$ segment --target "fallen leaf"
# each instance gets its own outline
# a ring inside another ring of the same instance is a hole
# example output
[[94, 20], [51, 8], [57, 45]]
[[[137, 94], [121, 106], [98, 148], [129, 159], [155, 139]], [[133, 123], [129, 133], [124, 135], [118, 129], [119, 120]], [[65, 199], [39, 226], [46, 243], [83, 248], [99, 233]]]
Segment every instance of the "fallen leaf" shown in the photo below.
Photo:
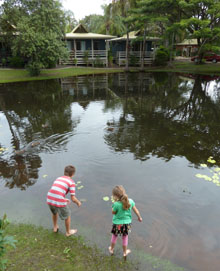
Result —
[[106, 197], [103, 197], [104, 202], [105, 201], [109, 201], [109, 197], [108, 196], [104, 196]]

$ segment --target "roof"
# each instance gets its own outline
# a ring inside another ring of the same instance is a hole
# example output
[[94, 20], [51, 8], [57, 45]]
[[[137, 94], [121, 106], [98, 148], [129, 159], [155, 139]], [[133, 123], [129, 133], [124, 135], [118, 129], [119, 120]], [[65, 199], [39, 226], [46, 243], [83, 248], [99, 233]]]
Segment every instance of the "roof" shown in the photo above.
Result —
[[[141, 31], [139, 30], [137, 31], [135, 31], [129, 32], [129, 40], [132, 40], [137, 39], [140, 34]], [[114, 38], [108, 41], [123, 41], [127, 40], [127, 34], [124, 34], [122, 37]], [[149, 41], [157, 41], [161, 39], [157, 37], [152, 37], [146, 36], [146, 40]]]
[[[108, 40], [111, 41], [126, 41], [127, 37], [123, 37], [125, 36], [121, 37], [115, 38]], [[155, 37], [150, 37], [146, 36], [146, 40], [149, 41], [156, 41], [161, 40], [161, 38]], [[138, 37], [136, 36], [130, 36], [129, 34], [129, 40], [134, 40]]]
[[176, 43], [176, 45], [198, 45], [197, 39], [185, 39], [180, 43]]
[[82, 24], [80, 24], [76, 26], [70, 33], [66, 33], [65, 35], [66, 39], [110, 39], [115, 38], [115, 36], [109, 35], [100, 34], [94, 33], [89, 33], [86, 29]]

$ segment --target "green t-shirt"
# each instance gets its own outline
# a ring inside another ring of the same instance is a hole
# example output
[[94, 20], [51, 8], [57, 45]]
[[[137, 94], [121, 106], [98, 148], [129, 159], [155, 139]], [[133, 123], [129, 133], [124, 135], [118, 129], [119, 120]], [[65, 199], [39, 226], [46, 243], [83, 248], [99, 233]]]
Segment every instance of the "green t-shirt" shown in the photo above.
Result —
[[132, 222], [132, 216], [131, 211], [134, 206], [135, 206], [135, 202], [131, 199], [129, 199], [129, 201], [131, 205], [129, 209], [127, 210], [123, 209], [123, 205], [122, 202], [118, 201], [114, 202], [112, 206], [113, 211], [117, 213], [113, 215], [113, 219], [112, 220], [113, 224], [128, 224]]

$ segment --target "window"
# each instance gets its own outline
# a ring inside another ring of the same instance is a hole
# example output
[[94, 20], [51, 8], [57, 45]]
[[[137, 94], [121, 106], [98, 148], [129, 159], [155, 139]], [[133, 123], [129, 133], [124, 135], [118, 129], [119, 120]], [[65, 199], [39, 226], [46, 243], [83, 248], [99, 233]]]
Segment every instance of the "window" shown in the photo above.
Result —
[[98, 41], [94, 41], [94, 50], [100, 50], [100, 45]]

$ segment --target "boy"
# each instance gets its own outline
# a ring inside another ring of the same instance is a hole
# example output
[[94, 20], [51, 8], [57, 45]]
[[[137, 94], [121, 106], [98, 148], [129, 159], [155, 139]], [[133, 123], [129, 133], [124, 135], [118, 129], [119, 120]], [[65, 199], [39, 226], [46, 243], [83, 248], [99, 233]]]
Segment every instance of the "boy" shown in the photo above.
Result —
[[76, 233], [78, 229], [70, 229], [71, 219], [70, 214], [70, 210], [68, 205], [66, 205], [70, 203], [70, 201], [64, 197], [69, 191], [70, 193], [72, 202], [76, 204], [79, 208], [81, 206], [81, 202], [75, 197], [75, 183], [71, 178], [74, 176], [75, 172], [75, 167], [70, 165], [65, 167], [64, 172], [64, 176], [57, 178], [54, 182], [52, 186], [47, 195], [47, 203], [52, 213], [53, 226], [53, 230], [54, 232], [58, 232], [59, 228], [57, 223], [58, 217], [58, 213], [59, 215], [60, 219], [65, 220], [66, 232], [66, 236], [70, 236]]

